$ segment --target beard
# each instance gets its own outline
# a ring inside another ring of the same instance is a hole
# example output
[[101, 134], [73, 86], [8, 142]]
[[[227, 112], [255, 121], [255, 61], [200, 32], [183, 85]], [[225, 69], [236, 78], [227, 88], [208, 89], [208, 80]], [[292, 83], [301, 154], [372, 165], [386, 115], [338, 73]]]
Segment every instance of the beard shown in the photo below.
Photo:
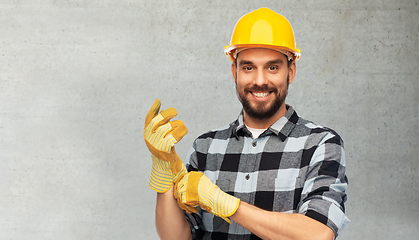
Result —
[[[285, 102], [285, 99], [288, 93], [289, 81], [289, 77], [287, 74], [287, 86], [285, 90], [281, 93], [278, 89], [274, 87], [262, 86], [263, 87], [257, 86], [247, 87], [242, 90], [244, 91], [239, 91], [236, 83], [236, 92], [239, 99], [242, 104], [244, 111], [251, 117], [255, 119], [267, 119], [273, 116]], [[273, 100], [269, 102], [257, 102], [253, 103], [246, 97], [253, 92], [261, 92], [264, 91], [268, 91], [275, 96]]]

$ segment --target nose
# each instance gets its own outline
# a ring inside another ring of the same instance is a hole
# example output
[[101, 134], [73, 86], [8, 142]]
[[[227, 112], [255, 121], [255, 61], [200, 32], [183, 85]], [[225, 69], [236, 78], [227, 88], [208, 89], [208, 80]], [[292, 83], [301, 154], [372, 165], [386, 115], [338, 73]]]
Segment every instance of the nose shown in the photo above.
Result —
[[267, 78], [263, 70], [263, 69], [258, 68], [256, 72], [256, 74], [254, 80], [254, 84], [258, 86], [260, 86], [267, 85], [268, 83]]

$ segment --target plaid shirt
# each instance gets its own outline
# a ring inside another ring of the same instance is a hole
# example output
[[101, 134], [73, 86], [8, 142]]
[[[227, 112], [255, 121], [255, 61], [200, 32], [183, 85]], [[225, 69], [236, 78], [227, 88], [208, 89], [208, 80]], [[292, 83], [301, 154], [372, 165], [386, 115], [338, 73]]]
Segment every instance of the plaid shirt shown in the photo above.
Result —
[[[285, 116], [280, 119], [255, 140], [244, 124], [242, 115], [227, 127], [205, 133], [196, 139], [191, 150], [188, 154], [189, 164], [187, 164], [188, 171], [201, 171], [218, 186], [224, 191], [239, 198], [243, 201], [265, 210], [278, 212], [293, 213], [301, 213], [330, 227], [337, 235], [349, 221], [345, 215], [344, 203], [346, 199], [347, 178], [345, 174], [345, 162], [343, 142], [338, 134], [332, 130], [315, 124], [299, 117], [291, 106], [287, 106], [288, 111]], [[202, 210], [199, 215], [188, 216], [188, 220], [192, 218], [196, 221], [189, 221], [195, 239], [261, 239], [234, 222], [230, 225], [220, 218]], [[203, 236], [198, 236], [199, 232], [203, 232]], [[199, 226], [202, 219], [203, 227]]]

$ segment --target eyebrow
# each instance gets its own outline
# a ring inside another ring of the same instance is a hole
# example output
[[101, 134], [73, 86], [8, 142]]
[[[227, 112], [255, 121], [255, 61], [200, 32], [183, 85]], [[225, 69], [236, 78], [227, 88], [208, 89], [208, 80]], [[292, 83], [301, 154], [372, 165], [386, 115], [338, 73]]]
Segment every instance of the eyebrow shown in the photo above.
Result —
[[242, 65], [253, 64], [253, 62], [246, 60], [241, 60], [239, 63], [240, 67]]
[[277, 60], [268, 61], [266, 65], [277, 64], [283, 64], [284, 61], [281, 59], [275, 59]]

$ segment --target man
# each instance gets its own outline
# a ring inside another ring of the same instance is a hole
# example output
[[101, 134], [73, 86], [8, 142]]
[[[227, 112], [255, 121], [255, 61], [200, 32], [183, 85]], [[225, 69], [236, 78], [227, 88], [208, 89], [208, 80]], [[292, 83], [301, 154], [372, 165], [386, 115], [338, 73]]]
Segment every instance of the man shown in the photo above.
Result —
[[315, 124], [299, 117], [292, 107], [285, 103], [289, 84], [294, 81], [296, 74], [296, 63], [300, 56], [300, 50], [296, 48], [293, 31], [288, 21], [282, 16], [265, 7], [245, 15], [236, 24], [230, 44], [224, 51], [232, 61], [231, 70], [236, 86], [238, 97], [242, 104], [243, 110], [237, 119], [227, 127], [205, 133], [196, 139], [188, 156], [187, 171], [174, 150], [174, 145], [188, 132], [181, 121], [169, 121], [177, 114], [174, 109], [164, 110], [159, 115], [160, 102], [156, 101], [146, 118], [145, 140], [153, 156], [153, 163], [150, 187], [158, 192], [156, 204], [156, 228], [161, 239], [334, 239], [349, 221], [343, 212], [346, 199], [347, 178], [345, 174], [345, 165], [343, 143], [338, 134], [332, 130]]

